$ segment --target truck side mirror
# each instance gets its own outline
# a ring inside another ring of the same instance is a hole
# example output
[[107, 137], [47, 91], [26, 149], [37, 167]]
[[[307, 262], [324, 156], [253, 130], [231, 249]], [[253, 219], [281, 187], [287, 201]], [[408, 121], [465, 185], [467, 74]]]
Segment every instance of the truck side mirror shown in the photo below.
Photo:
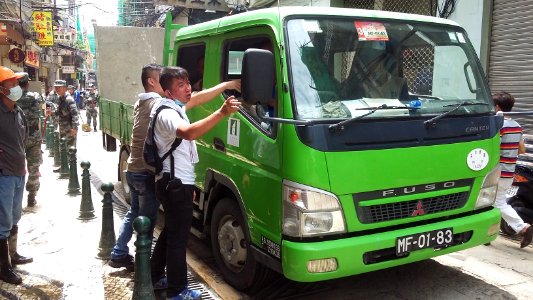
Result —
[[266, 105], [273, 97], [274, 75], [275, 77], [274, 66], [274, 57], [271, 51], [259, 49], [251, 48], [244, 51], [241, 79], [241, 85], [243, 101], [249, 104], [259, 104]]

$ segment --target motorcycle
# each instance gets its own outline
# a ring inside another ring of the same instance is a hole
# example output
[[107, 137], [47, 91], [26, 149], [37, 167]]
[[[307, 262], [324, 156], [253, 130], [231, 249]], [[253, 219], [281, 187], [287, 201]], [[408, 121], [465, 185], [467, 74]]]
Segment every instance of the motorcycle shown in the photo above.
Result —
[[[528, 162], [522, 162], [521, 164], [517, 164], [513, 178], [513, 183], [506, 195], [508, 204], [512, 206], [525, 223], [533, 224], [533, 164]], [[502, 218], [500, 228], [503, 233], [509, 235], [515, 235], [516, 233]]]

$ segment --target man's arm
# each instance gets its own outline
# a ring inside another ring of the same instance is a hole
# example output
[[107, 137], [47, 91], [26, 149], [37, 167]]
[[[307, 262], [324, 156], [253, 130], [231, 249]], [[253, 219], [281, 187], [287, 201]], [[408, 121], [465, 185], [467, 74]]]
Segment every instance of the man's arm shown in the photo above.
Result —
[[233, 80], [221, 83], [209, 89], [203, 90], [193, 94], [189, 102], [185, 106], [188, 110], [196, 106], [201, 105], [205, 103], [214, 99], [218, 95], [226, 90], [236, 90], [240, 92], [241, 88], [241, 80]]
[[526, 149], [525, 144], [523, 139], [521, 139], [519, 143], [518, 155], [519, 154], [521, 154], [526, 153]]
[[187, 140], [194, 140], [200, 137], [206, 133], [225, 117], [232, 113], [234, 113], [238, 111], [241, 105], [241, 103], [232, 96], [230, 96], [219, 109], [207, 117], [191, 124], [188, 124], [184, 126], [179, 126], [176, 130], [176, 134], [177, 136]]

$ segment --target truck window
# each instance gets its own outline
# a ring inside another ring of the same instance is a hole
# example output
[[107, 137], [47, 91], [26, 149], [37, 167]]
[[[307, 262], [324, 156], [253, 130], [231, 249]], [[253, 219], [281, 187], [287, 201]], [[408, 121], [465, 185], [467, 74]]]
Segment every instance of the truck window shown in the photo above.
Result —
[[196, 44], [179, 45], [178, 50], [178, 54], [177, 65], [186, 69], [189, 73], [191, 85], [193, 91], [198, 91], [202, 90], [203, 86], [205, 51], [205, 44]]
[[[260, 37], [246, 38], [227, 41], [225, 49], [225, 65], [224, 80], [241, 79], [242, 63], [244, 52], [250, 48], [264, 49], [272, 52], [273, 50], [271, 38], [262, 36]], [[243, 108], [244, 114], [255, 126], [268, 135], [272, 136], [275, 134], [273, 124], [261, 120], [260, 115], [264, 116], [277, 117], [277, 101], [276, 84], [272, 88], [272, 100], [266, 105], [250, 105], [243, 102]], [[233, 94], [238, 98], [240, 98], [240, 93]]]
[[[295, 103], [295, 115], [302, 119], [352, 118], [367, 113], [365, 109], [382, 105], [397, 106], [406, 106], [406, 109], [382, 110], [365, 118], [402, 118], [425, 117], [445, 112], [452, 106], [465, 101], [478, 102], [485, 104], [456, 110], [453, 115], [480, 114], [487, 113], [491, 110], [490, 95], [485, 95], [485, 88], [480, 88], [484, 83], [475, 54], [467, 42], [465, 33], [460, 29], [450, 26], [433, 25], [381, 20], [370, 22], [348, 18], [321, 18], [317, 19], [292, 19], [287, 22], [289, 58], [292, 77], [290, 81]], [[412, 100], [417, 102], [417, 109], [408, 109]]]

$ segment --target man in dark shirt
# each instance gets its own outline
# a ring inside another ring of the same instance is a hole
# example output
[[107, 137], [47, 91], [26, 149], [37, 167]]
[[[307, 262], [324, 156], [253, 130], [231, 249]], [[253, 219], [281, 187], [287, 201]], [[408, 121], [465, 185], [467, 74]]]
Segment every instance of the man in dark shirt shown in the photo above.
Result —
[[25, 142], [28, 134], [26, 121], [23, 111], [16, 105], [16, 101], [22, 96], [22, 90], [17, 82], [23, 75], [14, 73], [11, 69], [1, 66], [0, 69], [0, 280], [13, 284], [22, 284], [22, 278], [13, 269], [9, 251], [8, 238], [11, 236], [13, 227], [17, 225], [21, 217], [23, 195], [26, 171], [25, 164]]

